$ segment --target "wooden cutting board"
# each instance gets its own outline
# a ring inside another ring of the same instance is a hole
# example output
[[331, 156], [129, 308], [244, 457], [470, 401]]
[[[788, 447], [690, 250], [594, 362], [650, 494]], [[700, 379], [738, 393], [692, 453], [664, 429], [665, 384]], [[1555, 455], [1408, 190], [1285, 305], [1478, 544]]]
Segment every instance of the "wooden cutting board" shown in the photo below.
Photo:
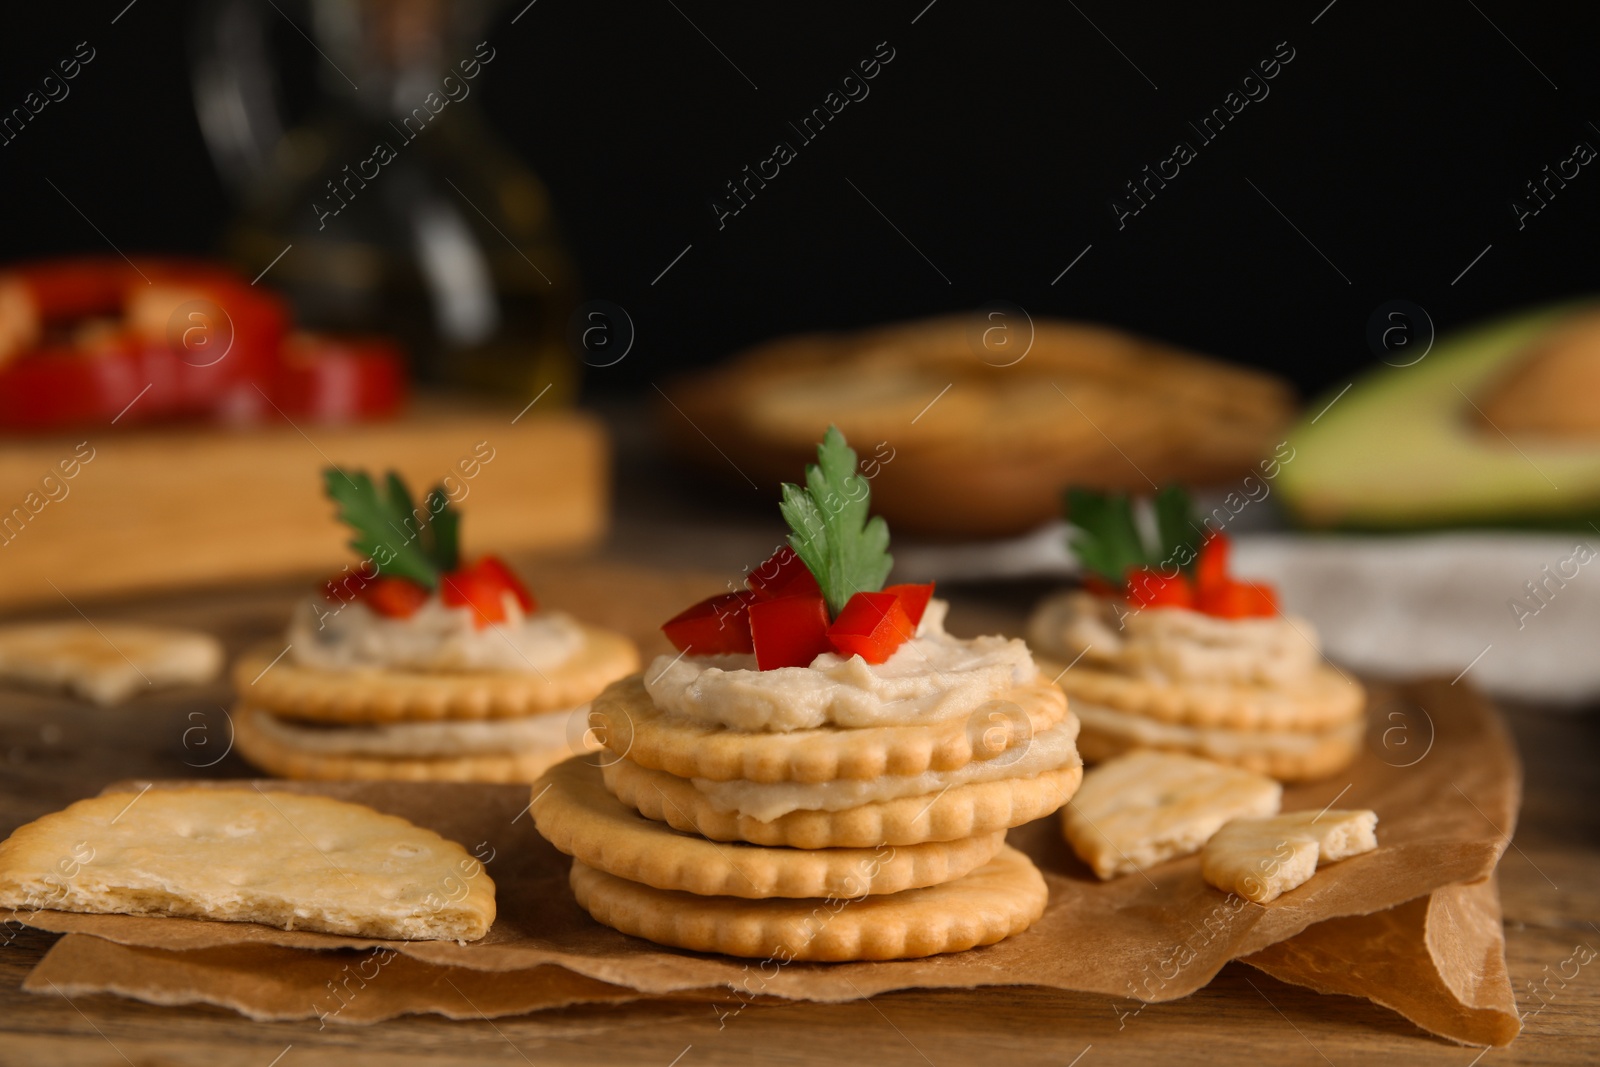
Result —
[[349, 559], [345, 533], [322, 489], [323, 468], [399, 470], [417, 493], [442, 482], [464, 512], [463, 543], [467, 552], [561, 549], [595, 542], [608, 522], [609, 448], [600, 422], [580, 412], [548, 411], [425, 401], [393, 421], [351, 426], [282, 425], [263, 428], [184, 427], [118, 432], [110, 427], [60, 437], [15, 439], [0, 443], [0, 610], [96, 595], [264, 579], [338, 568]]

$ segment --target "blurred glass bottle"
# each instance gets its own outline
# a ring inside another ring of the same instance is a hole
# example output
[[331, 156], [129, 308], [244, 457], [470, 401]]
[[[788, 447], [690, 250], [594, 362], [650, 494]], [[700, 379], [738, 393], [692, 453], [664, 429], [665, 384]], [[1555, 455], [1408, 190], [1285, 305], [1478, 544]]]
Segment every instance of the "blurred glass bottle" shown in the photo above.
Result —
[[[302, 326], [322, 330], [390, 333], [408, 347], [418, 379], [531, 398], [549, 385], [552, 402], [571, 398], [578, 370], [564, 339], [576, 292], [570, 260], [557, 239], [547, 194], [540, 179], [499, 144], [477, 107], [482, 75], [500, 56], [483, 37], [495, 0], [203, 0], [197, 8], [192, 81], [201, 126], [216, 165], [243, 204], [226, 240], [226, 251], [251, 278], [271, 265], [270, 282], [292, 300]], [[318, 97], [303, 123], [288, 128], [283, 109], [282, 62], [268, 42], [291, 27], [309, 34], [318, 53]]]

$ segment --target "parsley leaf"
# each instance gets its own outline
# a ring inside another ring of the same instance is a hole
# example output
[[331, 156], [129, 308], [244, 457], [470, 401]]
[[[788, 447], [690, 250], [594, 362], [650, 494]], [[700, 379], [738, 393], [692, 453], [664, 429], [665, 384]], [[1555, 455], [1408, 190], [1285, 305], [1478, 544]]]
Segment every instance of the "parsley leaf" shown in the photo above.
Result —
[[783, 483], [780, 510], [791, 529], [788, 542], [816, 579], [832, 616], [836, 617], [855, 592], [880, 592], [892, 566], [892, 556], [888, 553], [889, 531], [883, 517], [869, 517], [870, 488], [866, 479], [857, 474], [857, 455], [836, 427], [830, 426], [817, 450], [818, 463], [805, 466], [805, 486]]
[[1190, 499], [1181, 488], [1173, 484], [1160, 491], [1154, 500], [1158, 544], [1146, 544], [1134, 516], [1132, 502], [1128, 494], [1106, 494], [1078, 488], [1069, 489], [1066, 495], [1069, 523], [1068, 542], [1085, 571], [1121, 586], [1130, 568], [1159, 566], [1174, 561], [1184, 546], [1191, 546], [1187, 555], [1192, 565], [1194, 544], [1198, 537]]
[[441, 488], [432, 489], [425, 498], [426, 509], [418, 509], [404, 481], [394, 472], [388, 472], [382, 492], [365, 471], [346, 473], [332, 467], [324, 469], [325, 494], [339, 506], [338, 517], [355, 532], [349, 546], [374, 563], [380, 574], [412, 580], [431, 589], [436, 587], [442, 574], [458, 567], [459, 516], [451, 507]]
[[1202, 536], [1190, 498], [1182, 488], [1175, 484], [1163, 488], [1153, 500], [1159, 541], [1159, 558], [1154, 562], [1163, 563], [1176, 558], [1187, 558], [1192, 566]]
[[1128, 569], [1145, 565], [1145, 551], [1134, 520], [1130, 498], [1125, 494], [1105, 494], [1078, 488], [1067, 490], [1068, 526], [1068, 542], [1084, 569], [1120, 586]]

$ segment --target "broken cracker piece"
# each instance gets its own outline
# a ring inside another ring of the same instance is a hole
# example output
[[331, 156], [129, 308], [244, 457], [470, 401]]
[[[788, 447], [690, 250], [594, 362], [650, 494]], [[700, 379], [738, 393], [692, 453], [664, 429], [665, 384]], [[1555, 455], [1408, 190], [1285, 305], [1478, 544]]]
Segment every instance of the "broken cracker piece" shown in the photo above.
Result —
[[1109, 879], [1199, 851], [1209, 838], [1232, 818], [1273, 815], [1281, 803], [1282, 785], [1273, 779], [1191, 756], [1141, 750], [1109, 761], [1088, 771], [1074, 800], [1064, 809], [1063, 830], [1074, 851], [1102, 879]]
[[12, 918], [25, 922], [28, 910], [190, 917], [368, 937], [417, 940], [474, 940], [486, 935], [495, 915], [495, 889], [482, 864], [458, 844], [396, 816], [325, 797], [250, 789], [147, 788], [142, 792], [108, 794], [84, 800], [25, 825], [0, 844], [0, 908], [12, 908]]
[[0, 678], [43, 688], [63, 688], [105, 707], [123, 702], [140, 691], [157, 687], [204, 684], [217, 676], [222, 664], [223, 650], [216, 638], [200, 632], [130, 623], [107, 623], [97, 626], [86, 621], [12, 625], [0, 629]]
[[1202, 850], [1202, 875], [1209, 884], [1264, 905], [1309, 880], [1320, 864], [1333, 862], [1376, 849], [1376, 814], [1369, 810], [1327, 810], [1320, 813], [1296, 812], [1265, 818], [1242, 818], [1231, 821], [1216, 833]]

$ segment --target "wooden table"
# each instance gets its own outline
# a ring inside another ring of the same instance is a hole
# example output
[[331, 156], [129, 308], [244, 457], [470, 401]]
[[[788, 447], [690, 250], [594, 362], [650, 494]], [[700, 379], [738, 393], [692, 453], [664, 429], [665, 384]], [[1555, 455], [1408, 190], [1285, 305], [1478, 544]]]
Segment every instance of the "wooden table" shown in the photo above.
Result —
[[[1028, 987], [997, 987], [968, 992], [901, 992], [843, 1005], [756, 1003], [721, 1027], [709, 1002], [663, 1001], [569, 1009], [491, 1021], [454, 1022], [431, 1016], [407, 1017], [369, 1027], [332, 1026], [319, 1032], [316, 1021], [260, 1024], [220, 1009], [154, 1006], [107, 996], [54, 997], [23, 994], [19, 983], [56, 937], [25, 929], [0, 951], [0, 1064], [143, 1064], [264, 1067], [362, 1062], [700, 1065], [818, 1063], [1071, 1065], [1167, 1063], [1177, 1061], [1337, 1064], [1409, 1062], [1467, 1067], [1471, 1064], [1600, 1062], [1600, 958], [1554, 993], [1511, 1048], [1484, 1053], [1431, 1038], [1402, 1018], [1361, 999], [1314, 994], [1233, 963], [1209, 986], [1186, 1000], [1155, 1005], [1120, 1023], [1109, 998]], [[1509, 717], [1528, 768], [1524, 817], [1501, 868], [1510, 972], [1525, 1012], [1541, 1007], [1527, 990], [1582, 945], [1600, 946], [1600, 811], [1593, 790], [1600, 753], [1600, 717], [1515, 710]], [[121, 778], [244, 777], [254, 773], [233, 754], [206, 768], [219, 750], [184, 744], [185, 731], [204, 721], [220, 726], [229, 688], [223, 682], [178, 696], [148, 695], [123, 708], [99, 710], [49, 696], [0, 691], [0, 834]], [[124, 617], [201, 626], [220, 633], [232, 651], [277, 633], [301, 584], [81, 605], [95, 621]], [[532, 567], [533, 582], [550, 604], [581, 604], [600, 621], [629, 622], [639, 639], [660, 641], [640, 620], [660, 617], [673, 600], [718, 588], [722, 578], [705, 572], [655, 589], [654, 602], [603, 603], [594, 590], [614, 583], [616, 564], [566, 560]], [[951, 591], [963, 629], [1013, 628], [1038, 588], [993, 586]]]

